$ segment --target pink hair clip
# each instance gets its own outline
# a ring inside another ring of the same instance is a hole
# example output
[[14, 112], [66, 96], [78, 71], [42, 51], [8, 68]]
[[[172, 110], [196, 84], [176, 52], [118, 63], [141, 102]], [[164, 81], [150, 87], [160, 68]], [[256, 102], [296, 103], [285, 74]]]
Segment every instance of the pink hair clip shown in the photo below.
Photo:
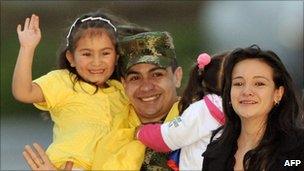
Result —
[[207, 65], [210, 63], [211, 59], [211, 58], [207, 53], [203, 53], [199, 55], [197, 59], [198, 68], [201, 69], [202, 69]]

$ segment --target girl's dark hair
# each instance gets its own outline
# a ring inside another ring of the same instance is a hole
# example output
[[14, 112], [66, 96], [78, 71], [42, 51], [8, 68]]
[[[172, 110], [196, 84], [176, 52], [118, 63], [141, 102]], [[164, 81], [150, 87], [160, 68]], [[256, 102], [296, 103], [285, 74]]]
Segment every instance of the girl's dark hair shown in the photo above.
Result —
[[225, 123], [222, 135], [216, 140], [218, 144], [211, 149], [214, 153], [215, 152], [222, 148], [222, 144], [236, 144], [236, 143], [241, 131], [241, 122], [239, 117], [233, 109], [230, 100], [231, 99], [230, 95], [232, 80], [232, 72], [235, 65], [241, 61], [248, 59], [256, 59], [264, 62], [272, 68], [273, 72], [273, 79], [276, 89], [283, 85], [284, 89], [284, 93], [279, 104], [272, 108], [267, 118], [265, 132], [261, 139], [261, 140], [257, 147], [249, 151], [244, 157], [243, 164], [245, 170], [271, 170], [273, 164], [276, 159], [279, 147], [284, 139], [289, 136], [294, 137], [298, 130], [303, 130], [304, 119], [298, 97], [296, 97], [295, 90], [292, 80], [289, 74], [278, 56], [273, 51], [262, 51], [257, 45], [253, 45], [244, 49], [240, 48], [235, 49], [230, 55], [225, 63], [225, 70], [223, 78], [223, 105], [225, 116]]
[[229, 52], [224, 52], [220, 54], [213, 55], [209, 64], [205, 66], [203, 70], [201, 72], [199, 69], [197, 63], [194, 64], [190, 72], [188, 83], [184, 91], [181, 99], [179, 105], [179, 112], [181, 113], [192, 103], [201, 99], [206, 95], [211, 93], [216, 94], [220, 96], [222, 87], [221, 84], [222, 84], [223, 66], [225, 59], [229, 54]]
[[[76, 82], [80, 80], [84, 81], [82, 77], [78, 74], [75, 67], [72, 67], [66, 57], [66, 52], [69, 51], [72, 53], [75, 51], [77, 42], [83, 35], [87, 29], [100, 29], [100, 31], [106, 32], [110, 38], [115, 47], [115, 50], [117, 50], [117, 43], [120, 37], [148, 30], [147, 28], [141, 27], [137, 25], [129, 23], [129, 22], [119, 17], [113, 15], [107, 12], [103, 12], [99, 9], [98, 11], [85, 14], [79, 17], [75, 24], [70, 26], [68, 30], [72, 29], [71, 30], [69, 35], [65, 41], [59, 53], [59, 61], [58, 63], [59, 69], [65, 69], [69, 70], [71, 79], [75, 87]], [[101, 17], [104, 19], [108, 20], [112, 23], [117, 30], [116, 32], [113, 27], [108, 23], [104, 21], [98, 20], [88, 20], [81, 23], [81, 20], [89, 17]], [[119, 76], [117, 75], [117, 71], [114, 71], [112, 75], [111, 75], [109, 79], [114, 79], [119, 80]], [[98, 88], [95, 84], [96, 88], [97, 93]], [[75, 74], [75, 77], [71, 76]]]

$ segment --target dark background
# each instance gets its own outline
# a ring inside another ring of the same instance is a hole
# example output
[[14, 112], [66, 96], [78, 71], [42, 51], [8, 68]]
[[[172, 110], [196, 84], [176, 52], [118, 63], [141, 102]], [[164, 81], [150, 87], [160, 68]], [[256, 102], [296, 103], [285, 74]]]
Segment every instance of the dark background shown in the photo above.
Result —
[[179, 64], [183, 67], [184, 73], [183, 85], [185, 85], [188, 78], [189, 69], [199, 53], [204, 52], [211, 54], [239, 47], [245, 47], [255, 43], [263, 49], [271, 49], [279, 55], [295, 81], [297, 91], [300, 96], [304, 92], [303, 71], [303, 1], [253, 1], [247, 2], [237, 1], [148, 1], [30, 1], [1, 1], [1, 130], [1, 170], [16, 170], [27, 169], [21, 154], [23, 145], [37, 141], [46, 146], [51, 142], [52, 132], [52, 122], [47, 118], [47, 114], [37, 110], [30, 104], [23, 104], [14, 100], [11, 93], [11, 85], [12, 75], [19, 48], [19, 44], [16, 31], [16, 25], [24, 23], [25, 18], [31, 16], [32, 12], [39, 15], [42, 38], [35, 55], [33, 66], [33, 78], [36, 78], [56, 68], [57, 50], [61, 44], [65, 41], [66, 31], [75, 18], [82, 14], [99, 9], [104, 9], [134, 23], [150, 28], [154, 31], [169, 31], [173, 37]]

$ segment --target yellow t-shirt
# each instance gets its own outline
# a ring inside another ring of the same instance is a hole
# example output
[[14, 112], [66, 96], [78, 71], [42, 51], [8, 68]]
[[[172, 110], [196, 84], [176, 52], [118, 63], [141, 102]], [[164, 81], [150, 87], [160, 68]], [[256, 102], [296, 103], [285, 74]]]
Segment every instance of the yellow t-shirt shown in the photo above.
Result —
[[94, 94], [96, 89], [93, 85], [79, 81], [73, 86], [72, 78], [76, 76], [72, 74], [67, 70], [55, 70], [33, 81], [38, 84], [42, 90], [46, 102], [33, 104], [39, 109], [49, 111], [54, 122], [53, 133], [53, 141], [46, 151], [48, 155], [54, 165], [59, 168], [67, 161], [74, 161], [74, 167], [83, 168], [90, 171], [92, 165], [93, 157], [97, 142], [111, 130], [113, 119], [128, 117], [129, 108], [129, 103], [127, 98], [124, 93], [124, 90], [120, 82], [113, 80], [107, 81], [109, 88], [99, 88], [97, 92]]
[[[140, 120], [134, 110], [130, 104], [130, 109], [129, 118], [121, 118], [114, 121], [119, 123], [117, 127], [113, 129], [110, 133], [105, 136], [102, 141], [99, 141], [97, 145], [93, 163], [92, 170], [140, 170], [142, 164], [144, 159], [145, 153], [145, 146], [139, 141], [135, 139], [135, 128], [141, 124]], [[178, 109], [178, 101], [172, 107], [165, 120], [165, 122], [171, 121], [179, 114]], [[121, 124], [123, 123], [128, 123], [128, 126]]]

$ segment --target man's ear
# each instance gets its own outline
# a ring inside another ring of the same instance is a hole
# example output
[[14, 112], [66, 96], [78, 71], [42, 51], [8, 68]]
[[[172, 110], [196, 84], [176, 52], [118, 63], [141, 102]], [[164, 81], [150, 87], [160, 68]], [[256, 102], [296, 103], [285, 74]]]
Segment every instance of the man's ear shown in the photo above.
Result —
[[177, 67], [175, 71], [174, 72], [174, 79], [175, 87], [178, 88], [181, 86], [182, 76], [183, 76], [183, 72], [181, 67]]
[[69, 62], [71, 67], [75, 67], [74, 55], [68, 50], [66, 52], [66, 57]]

